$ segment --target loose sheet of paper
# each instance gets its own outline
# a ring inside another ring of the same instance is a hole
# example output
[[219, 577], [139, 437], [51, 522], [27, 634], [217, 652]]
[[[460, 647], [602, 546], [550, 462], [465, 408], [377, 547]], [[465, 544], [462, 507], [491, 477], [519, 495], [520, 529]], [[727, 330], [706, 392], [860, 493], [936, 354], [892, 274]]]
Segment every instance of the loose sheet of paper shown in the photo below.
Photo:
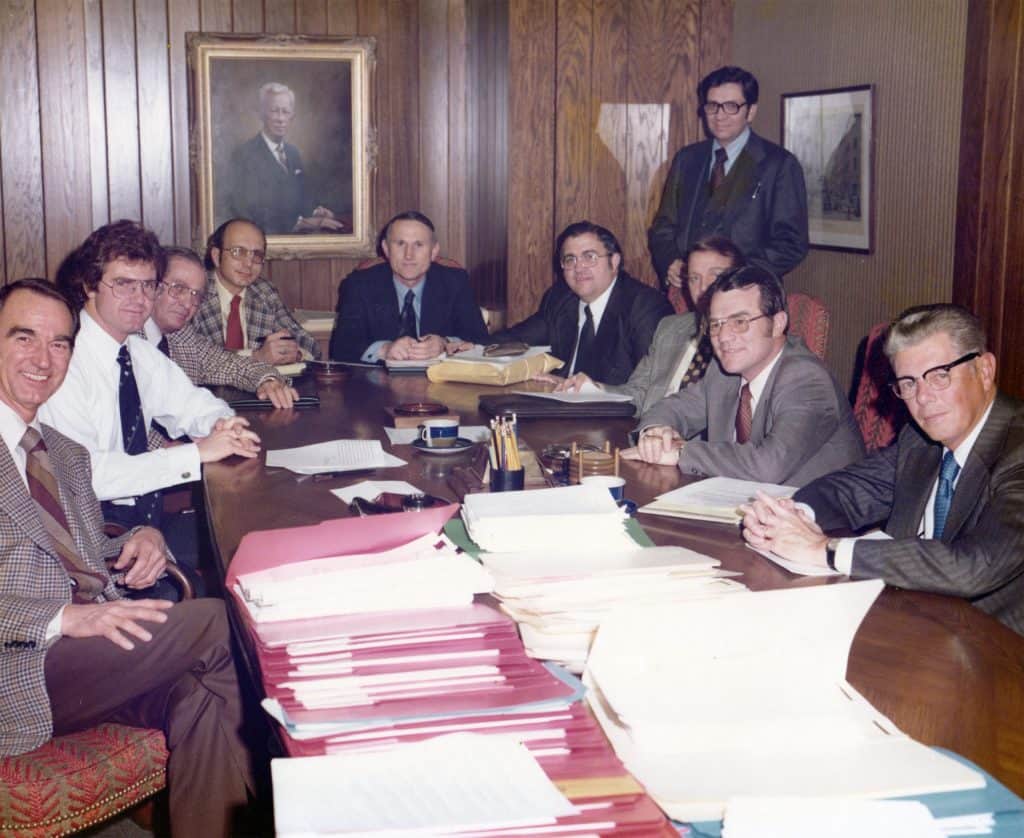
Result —
[[420, 489], [405, 481], [378, 481], [367, 480], [334, 490], [330, 492], [345, 503], [350, 503], [357, 497], [372, 501], [382, 493], [391, 493], [405, 495], [421, 493]]
[[726, 806], [723, 830], [724, 838], [864, 838], [943, 838], [944, 833], [927, 808], [919, 801], [880, 801], [833, 798], [793, 797], [738, 797], [729, 800]]
[[328, 471], [350, 471], [401, 466], [407, 462], [384, 451], [379, 440], [334, 440], [301, 447], [267, 451], [266, 462], [267, 467], [282, 467], [299, 474], [315, 474]]
[[374, 752], [272, 760], [276, 833], [280, 836], [345, 833], [362, 834], [379, 830], [421, 830], [432, 835], [474, 827], [520, 826], [552, 824], [556, 818], [574, 815], [578, 810], [561, 794], [524, 747], [512, 739], [459, 734]]
[[517, 395], [522, 395], [542, 398], [567, 403], [614, 402], [628, 402], [632, 400], [631, 396], [606, 391], [596, 386], [592, 382], [587, 382], [577, 391], [549, 392], [519, 391], [512, 391]]

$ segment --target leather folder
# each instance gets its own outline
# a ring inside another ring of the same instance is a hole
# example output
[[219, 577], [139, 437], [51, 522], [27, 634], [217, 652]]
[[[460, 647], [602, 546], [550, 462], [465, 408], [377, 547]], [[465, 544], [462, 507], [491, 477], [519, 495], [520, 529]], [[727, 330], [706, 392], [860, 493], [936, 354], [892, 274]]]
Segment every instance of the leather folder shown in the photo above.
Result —
[[616, 401], [601, 402], [569, 403], [522, 394], [492, 394], [479, 397], [479, 409], [484, 413], [491, 416], [500, 416], [515, 413], [518, 418], [578, 419], [583, 418], [630, 418], [634, 416], [635, 406], [632, 402]]
[[[261, 411], [274, 409], [274, 405], [268, 399], [264, 400], [254, 396], [246, 396], [230, 399], [228, 402], [229, 406], [238, 411]], [[315, 395], [310, 396], [304, 395], [294, 401], [293, 408], [297, 410], [312, 409], [318, 409], [320, 405], [319, 397]]]

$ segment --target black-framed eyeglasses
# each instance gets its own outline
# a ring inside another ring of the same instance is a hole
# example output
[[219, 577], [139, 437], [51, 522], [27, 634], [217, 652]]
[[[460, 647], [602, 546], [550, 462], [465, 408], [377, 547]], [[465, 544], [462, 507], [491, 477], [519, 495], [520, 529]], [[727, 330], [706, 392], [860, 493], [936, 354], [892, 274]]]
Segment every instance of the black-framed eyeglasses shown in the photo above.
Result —
[[915, 395], [919, 380], [927, 383], [930, 389], [939, 391], [947, 389], [951, 383], [951, 369], [980, 357], [981, 353], [975, 351], [964, 355], [950, 363], [933, 367], [924, 372], [920, 377], [908, 376], [900, 377], [890, 382], [890, 387], [899, 398], [907, 400]]
[[709, 116], [714, 116], [721, 110], [727, 115], [736, 115], [742, 108], [748, 104], [747, 102], [736, 102], [732, 101], [722, 102], [714, 102], [710, 101], [705, 103], [702, 107], [703, 112]]
[[225, 251], [230, 254], [233, 258], [240, 261], [244, 261], [251, 258], [254, 265], [261, 265], [265, 260], [265, 252], [261, 250], [253, 250], [240, 246], [225, 247]]
[[203, 300], [205, 296], [205, 289], [195, 290], [182, 283], [165, 283], [160, 286], [163, 292], [176, 301], [198, 306]]
[[611, 255], [608, 253], [600, 253], [590, 250], [582, 252], [578, 257], [573, 254], [563, 256], [560, 261], [562, 268], [570, 271], [575, 270], [578, 266], [591, 267], [595, 266], [601, 258]]
[[725, 318], [706, 321], [706, 326], [708, 333], [712, 336], [717, 336], [722, 330], [727, 323], [732, 331], [737, 334], [742, 334], [748, 331], [751, 323], [757, 320], [769, 317], [769, 315], [763, 314], [758, 316], [752, 317], [744, 315], [735, 315]]
[[114, 296], [120, 299], [130, 298], [140, 291], [146, 298], [153, 299], [160, 283], [156, 280], [142, 280], [119, 277], [110, 282], [99, 281], [110, 288]]

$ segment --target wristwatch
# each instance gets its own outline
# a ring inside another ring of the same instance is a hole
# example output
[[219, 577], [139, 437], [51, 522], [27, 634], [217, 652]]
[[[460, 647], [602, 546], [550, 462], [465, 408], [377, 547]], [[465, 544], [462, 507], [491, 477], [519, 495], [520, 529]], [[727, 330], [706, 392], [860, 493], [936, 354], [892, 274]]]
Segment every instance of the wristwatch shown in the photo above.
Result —
[[837, 569], [835, 564], [836, 554], [841, 538], [828, 538], [825, 545], [826, 555], [826, 559], [828, 567], [833, 570]]

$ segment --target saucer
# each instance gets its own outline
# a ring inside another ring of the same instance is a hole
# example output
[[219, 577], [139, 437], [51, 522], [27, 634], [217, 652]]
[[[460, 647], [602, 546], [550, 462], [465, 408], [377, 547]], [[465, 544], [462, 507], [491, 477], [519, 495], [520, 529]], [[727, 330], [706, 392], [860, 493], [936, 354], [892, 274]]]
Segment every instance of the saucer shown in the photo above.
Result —
[[466, 438], [458, 437], [450, 447], [429, 447], [423, 439], [413, 440], [412, 445], [415, 449], [424, 454], [441, 456], [457, 454], [468, 450], [476, 444], [472, 441]]

